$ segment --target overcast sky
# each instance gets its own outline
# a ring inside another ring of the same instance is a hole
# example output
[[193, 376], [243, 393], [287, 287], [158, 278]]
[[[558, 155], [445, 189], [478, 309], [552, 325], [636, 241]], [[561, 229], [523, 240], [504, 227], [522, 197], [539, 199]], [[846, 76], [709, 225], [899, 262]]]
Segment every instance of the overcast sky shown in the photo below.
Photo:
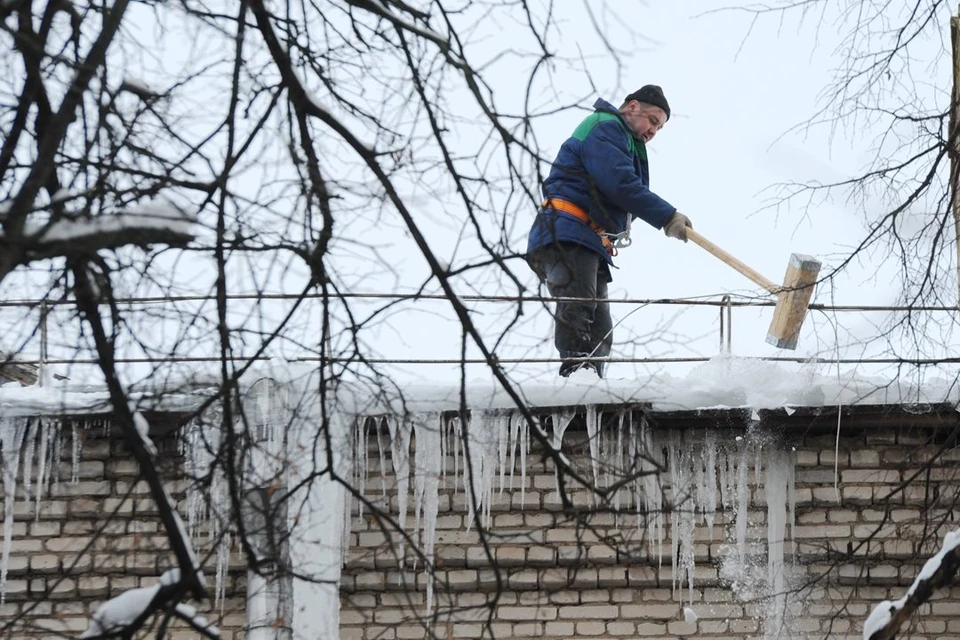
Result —
[[[870, 162], [875, 133], [866, 128], [796, 130], [814, 116], [844, 57], [837, 51], [842, 25], [834, 17], [790, 15], [784, 22], [771, 15], [752, 23], [752, 15], [742, 11], [712, 11], [732, 4], [713, 0], [655, 3], [619, 16], [645, 37], [623, 56], [621, 75], [596, 42], [584, 55], [597, 92], [591, 93], [582, 76], [572, 75], [560, 89], [564, 96], [591, 96], [581, 101], [584, 111], [570, 110], [537, 124], [545, 154], [551, 157], [587, 111], [596, 94], [618, 105], [625, 94], [648, 82], [661, 85], [671, 105], [672, 118], [649, 147], [653, 190], [690, 216], [697, 230], [772, 280], [781, 283], [791, 252], [809, 254], [823, 262], [823, 273], [839, 263], [864, 236], [863, 217], [846, 201], [832, 201], [806, 207], [763, 209], [777, 197], [772, 187], [780, 182], [833, 181], [854, 176]], [[619, 254], [610, 298], [717, 298], [724, 294], [762, 295], [758, 287], [693, 244], [680, 244], [640, 221], [633, 226], [634, 245]], [[856, 357], [870, 352], [834, 348], [856, 337], [872, 336], [883, 317], [879, 314], [809, 314], [797, 351], [780, 351], [764, 343], [773, 308], [734, 310], [733, 353], [747, 356]], [[712, 356], [719, 350], [718, 309], [614, 305], [618, 345], [629, 337], [667, 332], [635, 355]], [[896, 299], [893, 267], [884, 265], [879, 256], [865, 256], [828, 286], [819, 287], [814, 301], [826, 304], [892, 304]], [[580, 3], [563, 3], [557, 18], [569, 29], [582, 29], [587, 21]], [[936, 99], [937, 67], [927, 66], [913, 72], [930, 74], [928, 96], [916, 95], [917, 101]], [[609, 370], [612, 377], [635, 375], [632, 365], [618, 365]], [[920, 51], [934, 58], [942, 42], [923, 43]], [[548, 343], [528, 353], [532, 357], [555, 356]], [[509, 80], [500, 80], [498, 98], [509, 95]], [[538, 365], [531, 370], [535, 376], [552, 370], [554, 365]], [[522, 249], [526, 221], [518, 226], [518, 248]], [[540, 330], [549, 332], [549, 320], [544, 313]], [[878, 210], [884, 204], [867, 202], [867, 209]], [[428, 353], [449, 353], [450, 345]], [[519, 269], [535, 287], [534, 277]], [[624, 353], [615, 343], [614, 356]]]
[[[839, 263], [864, 236], [863, 216], [848, 202], [838, 201], [778, 210], [763, 209], [777, 194], [770, 188], [782, 181], [840, 180], [858, 173], [870, 160], [874, 133], [868, 129], [791, 131], [814, 116], [835, 69], [845, 60], [836, 50], [844, 27], [831, 16], [767, 16], [753, 23], [753, 15], [742, 11], [716, 11], [731, 3], [714, 0], [676, 0], [672, 2], [610, 3], [624, 12], [617, 15], [595, 15], [605, 35], [620, 48], [619, 67], [590, 28], [585, 6], [598, 11], [598, 3], [563, 2], [553, 6], [557, 28], [550, 32], [546, 45], [569, 59], [580, 57], [583, 70], [557, 57], [529, 95], [534, 108], [544, 111], [566, 103], [580, 106], [533, 121], [543, 154], [550, 159], [600, 96], [618, 105], [624, 96], [647, 82], [662, 86], [672, 108], [672, 118], [649, 147], [653, 190], [687, 214], [700, 232], [778, 284], [782, 280], [791, 252], [809, 254], [822, 261], [824, 273]], [[727, 293], [770, 300], [757, 286], [692, 243], [681, 244], [640, 221], [633, 226], [633, 245], [619, 254], [610, 298], [718, 299]], [[616, 305], [612, 308], [616, 327], [614, 357], [710, 357], [719, 353], [719, 309], [709, 307]], [[772, 307], [733, 310], [733, 354], [744, 356], [854, 357], [871, 353], [834, 347], [855, 337], [875, 334], [881, 315], [809, 313], [797, 351], [778, 351], [764, 342]], [[365, 335], [379, 357], [456, 359], [460, 352], [460, 333], [447, 302], [420, 302], [399, 307]], [[373, 229], [342, 215], [337, 224], [347, 243], [353, 233], [371, 241], [379, 232], [386, 263], [397, 271], [381, 279], [371, 278], [370, 253], [356, 252], [354, 272], [349, 265], [340, 269], [346, 291], [416, 291], [427, 274], [426, 264], [413, 243], [403, 237], [398, 220], [386, 214]], [[497, 108], [506, 113], [521, 113], [527, 96], [526, 74], [516, 70], [536, 58], [517, 55], [517, 49], [532, 43], [510, 36], [518, 26], [490, 19], [476, 22], [470, 61], [483, 65]], [[819, 287], [814, 301], [826, 304], [886, 304], [895, 301], [894, 271], [876, 256], [866, 256], [828, 286]], [[407, 200], [442, 260], [469, 259], [471, 250], [456, 237], [463, 224], [462, 202], [438, 202], [429, 191], [408, 184]], [[502, 358], [554, 358], [551, 318], [545, 309], [533, 303], [497, 350]], [[217, 45], [199, 38], [188, 47], [172, 47], [171, 30], [158, 57], [123, 54], [134, 79], [169, 87], [187, 51], [200, 64], [204, 51]], [[928, 105], [943, 95], [948, 66], [919, 65], [912, 71], [921, 86], [911, 98]], [[508, 303], [469, 303], [491, 345], [515, 309]], [[405, 368], [400, 377], [445, 381], [457, 378], [458, 366], [416, 365]], [[456, 282], [462, 293], [513, 294], [510, 290], [474, 273]], [[158, 31], [153, 10], [136, 8], [126, 26], [145, 40]], [[534, 209], [520, 212], [509, 237], [512, 251], [523, 252]], [[519, 380], [554, 376], [556, 364], [534, 363], [509, 367]], [[611, 378], [631, 378], [657, 369], [621, 364], [609, 368]], [[523, 263], [510, 263], [531, 292], [536, 291], [536, 279]], [[298, 276], [269, 286], [271, 292], [299, 290]], [[303, 321], [304, 335], [291, 340], [315, 341], [317, 321]], [[921, 44], [931, 59], [943, 48], [940, 40]], [[457, 132], [465, 142], [478, 134], [462, 122]], [[233, 290], [251, 289], [250, 278], [243, 277]], [[137, 65], [156, 65], [164, 72], [152, 75]], [[477, 364], [467, 375], [484, 377], [484, 367]], [[681, 374], [693, 368], [692, 364], [673, 369]], [[866, 208], [880, 209], [884, 203], [865, 203]]]

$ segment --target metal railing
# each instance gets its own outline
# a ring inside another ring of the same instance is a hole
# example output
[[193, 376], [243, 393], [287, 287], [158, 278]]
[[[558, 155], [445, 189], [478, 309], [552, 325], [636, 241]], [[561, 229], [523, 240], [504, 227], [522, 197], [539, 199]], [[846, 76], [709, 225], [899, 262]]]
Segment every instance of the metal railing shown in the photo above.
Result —
[[[757, 299], [736, 300], [730, 295], [724, 295], [719, 299], [623, 298], [605, 300], [611, 304], [623, 304], [643, 306], [717, 307], [719, 311], [719, 348], [722, 353], [730, 353], [732, 348], [733, 309], [747, 307], [775, 307], [776, 301]], [[97, 358], [49, 358], [48, 318], [53, 308], [76, 305], [74, 300], [16, 299], [0, 301], [0, 308], [26, 308], [39, 310], [40, 354], [36, 359], [16, 358], [17, 363], [30, 365], [49, 364], [97, 364]], [[448, 301], [444, 294], [353, 292], [326, 296], [320, 293], [298, 294], [274, 293], [242, 293], [226, 295], [226, 301], [273, 301], [311, 299], [419, 301], [424, 300]], [[960, 363], [960, 357], [926, 358], [823, 358], [771, 356], [761, 359], [776, 362], [856, 364], [863, 363], [927, 365]], [[960, 307], [923, 305], [829, 305], [814, 303], [807, 308], [812, 311], [835, 312], [931, 312], [958, 313]], [[524, 303], [550, 304], [559, 301], [579, 301], [598, 302], [598, 299], [510, 295], [462, 295], [457, 298], [464, 302]], [[186, 302], [211, 302], [217, 299], [210, 295], [119, 297], [110, 303], [123, 306], [152, 305]], [[432, 358], [364, 358], [363, 362], [370, 364], [486, 364], [488, 360], [481, 358], [436, 359]], [[114, 362], [126, 364], [161, 363], [194, 363], [222, 361], [220, 356], [167, 356], [163, 357], [117, 357]], [[593, 358], [607, 362], [656, 364], [708, 362], [712, 357], [637, 357]], [[347, 363], [360, 360], [352, 357], [307, 356], [286, 358], [292, 362], [316, 362]], [[560, 358], [495, 358], [499, 364], [542, 363], [560, 363]], [[235, 361], [270, 360], [269, 355], [258, 358], [238, 356], [230, 359]]]

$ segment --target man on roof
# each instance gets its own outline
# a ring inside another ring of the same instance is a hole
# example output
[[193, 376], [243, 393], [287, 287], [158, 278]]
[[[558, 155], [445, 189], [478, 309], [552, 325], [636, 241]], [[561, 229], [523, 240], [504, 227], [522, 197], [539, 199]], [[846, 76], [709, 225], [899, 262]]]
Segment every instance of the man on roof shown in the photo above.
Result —
[[562, 360], [558, 374], [565, 377], [580, 369], [586, 369], [603, 378], [603, 362], [595, 359], [608, 357], [611, 352], [613, 327], [608, 300], [608, 284], [612, 279], [610, 269], [617, 250], [630, 244], [630, 224], [637, 217], [673, 238], [686, 242], [686, 229], [692, 226], [690, 220], [675, 207], [650, 190], [646, 146], [669, 119], [670, 108], [661, 88], [656, 85], [646, 85], [627, 96], [619, 109], [601, 98], [594, 103], [594, 113], [584, 119], [562, 146], [542, 187], [544, 198], [529, 234], [527, 260], [553, 297], [590, 299], [586, 301], [557, 301], [555, 317], [555, 345]]

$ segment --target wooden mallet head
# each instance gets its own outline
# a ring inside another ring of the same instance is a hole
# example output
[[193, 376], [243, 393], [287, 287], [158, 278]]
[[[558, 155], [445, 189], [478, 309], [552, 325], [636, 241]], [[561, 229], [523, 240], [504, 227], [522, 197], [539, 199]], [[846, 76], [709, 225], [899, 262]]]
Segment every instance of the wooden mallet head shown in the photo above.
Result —
[[820, 269], [821, 263], [809, 255], [792, 253], [789, 261], [783, 285], [777, 285], [691, 228], [687, 228], [686, 233], [687, 238], [777, 297], [774, 315], [766, 338], [767, 342], [780, 348], [792, 350], [796, 348], [799, 334]]
[[765, 341], [777, 347], [791, 350], [796, 349], [799, 334], [814, 288], [822, 264], [809, 255], [793, 253], [790, 258], [784, 279], [783, 285], [777, 293], [777, 300], [772, 321]]

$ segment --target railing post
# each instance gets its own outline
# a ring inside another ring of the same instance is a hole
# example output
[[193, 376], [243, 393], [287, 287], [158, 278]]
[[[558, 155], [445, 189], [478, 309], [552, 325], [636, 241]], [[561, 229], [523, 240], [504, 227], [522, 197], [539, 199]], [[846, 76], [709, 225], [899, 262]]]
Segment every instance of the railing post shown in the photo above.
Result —
[[[720, 308], [720, 352], [730, 354], [732, 346], [732, 301], [730, 295], [724, 295], [721, 301], [722, 305]], [[724, 316], [724, 312], [726, 312], [726, 322]]]

